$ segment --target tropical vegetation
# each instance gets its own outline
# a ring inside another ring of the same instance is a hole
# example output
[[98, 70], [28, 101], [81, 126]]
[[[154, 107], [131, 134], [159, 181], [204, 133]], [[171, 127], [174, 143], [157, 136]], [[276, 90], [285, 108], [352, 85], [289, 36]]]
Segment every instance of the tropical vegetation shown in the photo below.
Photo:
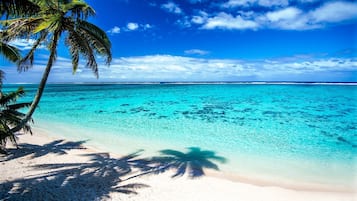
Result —
[[[20, 51], [15, 47], [9, 44], [4, 41], [0, 40], [0, 55], [2, 55], [7, 59], [10, 61], [15, 62], [19, 61], [21, 58]], [[1, 70], [1, 75], [5, 75], [4, 74]], [[1, 37], [1, 33], [0, 35]], [[3, 78], [2, 76], [1, 78]]]
[[[6, 74], [0, 69], [0, 153], [6, 153], [5, 149], [7, 140], [11, 140], [17, 147], [15, 133], [10, 129], [17, 126], [21, 123], [21, 120], [26, 115], [19, 111], [23, 108], [30, 106], [31, 103], [20, 103], [16, 104], [17, 99], [25, 94], [24, 90], [20, 87], [17, 91], [6, 94], [1, 91], [2, 87], [2, 82]], [[7, 59], [12, 62], [18, 62], [21, 58], [20, 51], [15, 47], [10, 45], [4, 41], [0, 40], [0, 55], [2, 55]], [[29, 124], [26, 123], [19, 128], [22, 129], [26, 132], [29, 131], [31, 132]]]
[[109, 65], [111, 61], [111, 44], [105, 32], [95, 25], [85, 20], [90, 16], [95, 16], [95, 11], [87, 3], [81, 0], [2, 0], [0, 4], [0, 13], [2, 17], [7, 19], [2, 21], [3, 30], [2, 37], [2, 41], [7, 42], [18, 38], [35, 40], [32, 47], [18, 63], [18, 69], [20, 72], [26, 70], [32, 66], [34, 61], [34, 55], [41, 45], [46, 45], [49, 52], [48, 61], [38, 88], [38, 90], [28, 111], [19, 124], [11, 129], [14, 133], [23, 128], [31, 118], [41, 99], [49, 74], [56, 59], [59, 42], [64, 38], [65, 44], [68, 48], [72, 61], [73, 73], [75, 73], [79, 65], [80, 58], [84, 58], [86, 62], [85, 66], [91, 69], [98, 78], [98, 66], [95, 55], [98, 54], [105, 58], [105, 62]]
[[[16, 138], [15, 133], [10, 128], [18, 126], [21, 122], [25, 114], [20, 111], [18, 111], [24, 108], [30, 106], [31, 103], [16, 103], [17, 99], [25, 94], [25, 93], [22, 87], [21, 87], [16, 91], [8, 93], [4, 93], [0, 92], [0, 152], [5, 154], [5, 147], [8, 140], [12, 141], [16, 146]], [[31, 132], [31, 127], [27, 123], [21, 127], [25, 132]]]

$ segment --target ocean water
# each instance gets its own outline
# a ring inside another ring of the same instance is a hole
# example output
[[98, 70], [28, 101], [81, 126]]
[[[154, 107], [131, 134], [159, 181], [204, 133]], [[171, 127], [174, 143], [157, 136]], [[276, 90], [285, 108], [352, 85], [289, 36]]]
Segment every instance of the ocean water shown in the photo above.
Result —
[[[160, 149], [173, 149], [183, 151], [188, 147], [198, 147], [204, 150], [209, 150], [227, 159], [225, 164], [216, 163], [222, 171], [240, 176], [247, 175], [258, 180], [267, 180], [284, 183], [318, 184], [351, 188], [356, 185], [357, 171], [357, 86], [339, 85], [260, 85], [238, 84], [205, 85], [173, 84], [149, 85], [79, 84], [56, 85], [52, 84], [47, 86], [39, 107], [34, 116], [35, 127], [45, 129], [54, 135], [72, 140], [88, 140], [88, 144], [119, 153], [129, 153], [143, 148], [145, 155], [157, 155]], [[36, 85], [24, 85], [27, 95], [22, 101], [31, 100], [36, 90]], [[14, 90], [18, 85], [6, 85], [4, 91]]]

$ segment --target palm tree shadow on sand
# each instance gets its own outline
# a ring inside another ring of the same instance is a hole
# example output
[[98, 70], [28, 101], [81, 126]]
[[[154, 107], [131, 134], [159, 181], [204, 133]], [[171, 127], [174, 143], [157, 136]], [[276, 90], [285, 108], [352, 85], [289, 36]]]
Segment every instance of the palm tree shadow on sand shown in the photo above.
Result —
[[21, 143], [19, 146], [20, 150], [18, 151], [14, 148], [8, 150], [8, 155], [2, 159], [0, 159], [0, 162], [7, 161], [18, 158], [29, 156], [31, 156], [31, 158], [36, 158], [44, 156], [48, 154], [56, 154], [60, 155], [67, 154], [67, 151], [75, 149], [84, 149], [83, 144], [87, 141], [76, 141], [76, 142], [61, 140], [57, 140], [50, 142], [41, 146], [39, 145], [25, 143]]
[[33, 170], [42, 170], [43, 173], [36, 174], [26, 178], [9, 181], [2, 184], [0, 188], [0, 197], [4, 200], [89, 200], [87, 201], [109, 199], [111, 191], [126, 194], [137, 194], [136, 189], [150, 187], [147, 184], [123, 182], [121, 178], [131, 173], [135, 167], [140, 168], [146, 164], [146, 160], [138, 159], [139, 151], [116, 159], [110, 157], [108, 153], [96, 153], [82, 155], [91, 158], [88, 163], [51, 163], [32, 166]]
[[186, 153], [175, 150], [170, 149], [162, 150], [160, 152], [161, 156], [153, 157], [147, 160], [149, 163], [147, 168], [146, 166], [146, 170], [150, 170], [129, 178], [129, 179], [146, 174], [151, 174], [149, 173], [158, 174], [163, 173], [170, 170], [174, 170], [173, 178], [181, 176], [188, 174], [188, 177], [192, 179], [204, 176], [205, 174], [204, 169], [211, 169], [219, 171], [218, 165], [211, 161], [215, 161], [221, 163], [226, 163], [227, 160], [224, 157], [218, 156], [213, 151], [203, 150], [197, 147], [189, 147]]
[[[205, 175], [204, 169], [210, 169], [219, 170], [218, 166], [213, 161], [222, 163], [227, 162], [225, 158], [218, 156], [212, 151], [202, 150], [196, 147], [190, 147], [186, 153], [169, 149], [160, 151], [161, 156], [156, 156], [149, 158], [141, 158], [140, 156], [143, 149], [119, 158], [113, 158], [107, 153], [93, 153], [82, 155], [90, 158], [90, 161], [82, 163], [53, 163], [49, 162], [29, 167], [34, 171], [34, 174], [21, 179], [5, 180], [0, 186], [0, 198], [3, 200], [87, 200], [85, 201], [110, 199], [110, 193], [115, 192], [125, 194], [138, 194], [137, 190], [149, 186], [145, 184], [132, 181], [133, 178], [145, 175], [163, 173], [170, 170], [174, 170], [172, 177], [179, 177], [188, 174], [189, 178], [197, 178]], [[17, 158], [28, 156], [32, 159], [42, 157], [48, 154], [67, 154], [68, 150], [82, 148], [83, 141], [75, 142], [54, 141], [42, 147], [37, 145], [25, 144], [19, 144], [25, 150], [19, 149], [13, 149], [6, 159], [2, 161], [4, 163]]]

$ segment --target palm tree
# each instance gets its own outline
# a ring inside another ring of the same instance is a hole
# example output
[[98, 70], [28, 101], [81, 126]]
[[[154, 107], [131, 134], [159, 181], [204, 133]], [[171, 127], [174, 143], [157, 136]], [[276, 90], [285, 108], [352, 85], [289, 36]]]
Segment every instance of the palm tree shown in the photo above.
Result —
[[[19, 97], [23, 96], [25, 94], [24, 89], [20, 87], [17, 91], [13, 92], [7, 94], [0, 92], [0, 153], [6, 153], [4, 150], [7, 140], [8, 140], [12, 141], [16, 146], [16, 138], [14, 132], [12, 132], [11, 127], [15, 127], [22, 123], [22, 119], [26, 115], [18, 111], [19, 110], [25, 107], [29, 107], [31, 103], [21, 103], [15, 104], [15, 103]], [[27, 123], [20, 127], [26, 132], [31, 132], [30, 127]]]
[[41, 98], [43, 92], [50, 72], [54, 62], [56, 61], [57, 49], [58, 43], [63, 35], [65, 39], [65, 45], [68, 46], [72, 61], [73, 69], [74, 74], [78, 68], [80, 56], [87, 60], [86, 67], [91, 68], [97, 78], [98, 76], [98, 66], [95, 57], [96, 54], [106, 57], [106, 64], [111, 63], [111, 44], [105, 32], [93, 24], [86, 21], [87, 18], [95, 14], [94, 10], [87, 4], [83, 1], [79, 0], [34, 0], [30, 1], [40, 8], [39, 12], [33, 15], [6, 20], [3, 24], [5, 28], [7, 40], [20, 37], [35, 38], [35, 42], [30, 50], [18, 64], [18, 70], [23, 71], [32, 66], [35, 52], [40, 44], [48, 44], [49, 56], [48, 61], [39, 85], [38, 90], [30, 107], [21, 124], [11, 129], [15, 132], [17, 131], [30, 120]]

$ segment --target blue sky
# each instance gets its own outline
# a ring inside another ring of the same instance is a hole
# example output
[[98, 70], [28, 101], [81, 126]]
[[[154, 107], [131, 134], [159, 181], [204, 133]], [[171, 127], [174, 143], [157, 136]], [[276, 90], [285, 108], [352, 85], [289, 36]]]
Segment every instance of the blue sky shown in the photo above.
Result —
[[[357, 44], [356, 37], [357, 1], [351, 1], [289, 0], [179, 0], [109, 0], [103, 1], [90, 0], [86, 1], [96, 10], [96, 17], [89, 20], [106, 31], [112, 41], [113, 60], [110, 67], [105, 66], [100, 58], [99, 80], [87, 69], [82, 66], [75, 75], [72, 75], [71, 64], [65, 46], [61, 45], [58, 52], [58, 59], [50, 76], [49, 82], [109, 82], [154, 81], [325, 81], [346, 82], [357, 81]], [[40, 50], [36, 56], [36, 63], [34, 67], [18, 75], [15, 65], [11, 64], [0, 58], [1, 69], [6, 71], [6, 83], [23, 82], [39, 83], [48, 53], [44, 50]], [[33, 41], [18, 40], [11, 42], [26, 52]]]

